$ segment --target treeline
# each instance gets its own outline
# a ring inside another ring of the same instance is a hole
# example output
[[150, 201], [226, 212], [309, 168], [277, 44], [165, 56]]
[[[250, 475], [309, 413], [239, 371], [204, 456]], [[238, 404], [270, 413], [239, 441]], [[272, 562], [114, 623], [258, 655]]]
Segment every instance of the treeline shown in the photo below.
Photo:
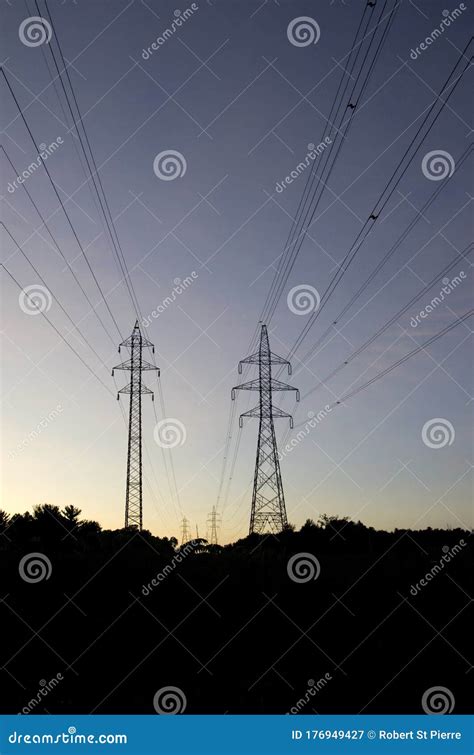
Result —
[[[430, 527], [420, 530], [396, 529], [390, 532], [369, 527], [360, 522], [353, 522], [347, 517], [322, 514], [316, 522], [309, 518], [298, 531], [291, 523], [286, 530], [274, 535], [263, 535], [253, 534], [230, 544], [213, 546], [203, 538], [196, 538], [191, 541], [195, 555], [204, 553], [221, 554], [246, 551], [281, 549], [286, 550], [314, 548], [321, 552], [360, 552], [368, 554], [384, 550], [396, 541], [402, 542], [407, 550], [416, 551], [422, 548], [439, 550], [445, 546], [455, 545], [459, 540], [470, 536], [470, 532], [463, 529], [434, 529]], [[70, 504], [61, 509], [55, 505], [43, 504], [34, 506], [33, 512], [11, 515], [0, 509], [0, 550], [37, 545], [68, 552], [81, 551], [110, 550], [132, 539], [142, 543], [145, 550], [149, 543], [157, 548], [162, 556], [172, 556], [183, 547], [175, 536], [165, 537], [156, 536], [146, 529], [139, 533], [135, 527], [112, 530], [103, 529], [97, 521], [82, 519], [80, 509]], [[410, 538], [403, 537], [410, 532]]]
[[29, 513], [10, 516], [0, 512], [0, 619], [2, 626], [0, 665], [4, 701], [2, 712], [30, 711], [33, 699], [35, 713], [156, 713], [154, 701], [159, 690], [176, 687], [186, 700], [186, 713], [359, 713], [423, 713], [422, 698], [428, 690], [441, 686], [453, 694], [455, 714], [472, 711], [470, 681], [472, 566], [472, 533], [461, 529], [377, 530], [346, 518], [326, 515], [275, 535], [253, 535], [224, 546], [212, 546], [201, 538], [181, 545], [175, 537], [159, 537], [133, 529], [103, 530], [98, 523], [82, 519], [78, 508], [41, 505]]

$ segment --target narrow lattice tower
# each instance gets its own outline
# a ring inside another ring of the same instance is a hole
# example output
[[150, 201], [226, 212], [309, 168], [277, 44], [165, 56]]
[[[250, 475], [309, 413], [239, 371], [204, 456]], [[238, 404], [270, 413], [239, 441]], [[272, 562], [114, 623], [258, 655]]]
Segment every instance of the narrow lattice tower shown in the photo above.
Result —
[[181, 523], [181, 544], [185, 544], [191, 540], [191, 537], [189, 523], [188, 519], [184, 516]]
[[218, 545], [218, 536], [219, 516], [217, 513], [215, 505], [210, 513], [207, 521], [208, 529], [208, 542], [213, 545]]
[[131, 336], [121, 343], [118, 350], [120, 354], [122, 346], [130, 349], [130, 358], [112, 369], [112, 377], [115, 369], [130, 370], [130, 383], [119, 391], [117, 398], [119, 400], [119, 394], [130, 394], [128, 444], [125, 519], [125, 527], [134, 526], [141, 530], [143, 525], [142, 492], [142, 395], [150, 394], [154, 400], [154, 394], [142, 382], [142, 372], [148, 370], [156, 370], [160, 374], [159, 368], [152, 364], [143, 360], [142, 355], [143, 348], [151, 348], [154, 354], [154, 345], [143, 336], [137, 319]]
[[287, 366], [289, 375], [292, 367], [288, 361], [271, 352], [266, 325], [262, 325], [259, 350], [239, 363], [239, 374], [242, 374], [242, 364], [259, 364], [259, 377], [232, 388], [232, 399], [235, 399], [235, 390], [253, 390], [259, 392], [259, 404], [251, 410], [240, 415], [239, 425], [242, 427], [244, 417], [259, 417], [259, 429], [253, 490], [249, 533], [276, 532], [282, 531], [288, 524], [274, 425], [274, 418], [289, 417], [291, 428], [293, 425], [292, 416], [273, 405], [272, 397], [273, 391], [296, 391], [296, 399], [299, 400], [299, 390], [272, 377], [272, 365]]

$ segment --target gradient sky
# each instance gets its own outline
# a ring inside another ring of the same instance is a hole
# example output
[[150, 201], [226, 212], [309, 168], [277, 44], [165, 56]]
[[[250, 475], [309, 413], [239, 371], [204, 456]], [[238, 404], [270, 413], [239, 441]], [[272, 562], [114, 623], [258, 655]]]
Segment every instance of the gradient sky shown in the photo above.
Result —
[[[164, 1], [51, 0], [49, 5], [127, 261], [145, 318], [171, 294], [176, 280], [195, 274], [195, 281], [145, 330], [155, 347], [168, 416], [185, 424], [186, 441], [171, 451], [180, 500], [170, 492], [162, 452], [152, 437], [156, 420], [149, 397], [144, 402], [144, 525], [157, 535], [178, 535], [182, 515], [205, 536], [207, 516], [217, 499], [232, 387], [240, 382], [236, 363], [245, 357], [306, 180], [303, 175], [280, 194], [274, 188], [306, 156], [308, 143], [319, 143], [339, 80], [340, 62], [348, 54], [364, 3], [334, 1], [203, 0], [181, 29], [145, 61], [141, 53], [171, 24], [176, 6]], [[333, 410], [281, 463], [289, 521], [298, 526], [321, 513], [345, 515], [377, 527], [471, 526], [472, 321], [468, 321], [346, 404]], [[15, 283], [2, 271], [3, 326], [2, 341], [2, 507], [11, 512], [31, 510], [34, 504], [77, 505], [85, 516], [113, 529], [123, 525], [127, 434], [118, 403], [75, 357], [42, 316], [23, 313]], [[269, 327], [272, 350], [285, 357], [309, 317], [293, 314], [286, 303], [290, 288], [305, 284], [323, 292], [418, 127], [420, 114], [429, 106], [468, 40], [473, 15], [470, 7], [415, 61], [409, 55], [454, 7], [435, 0], [404, 1], [392, 28], [321, 203], [319, 219], [306, 239]], [[396, 312], [469, 243], [472, 158], [462, 165], [352, 311], [367, 305], [308, 365], [299, 361], [439, 185], [422, 175], [422, 156], [433, 150], [446, 150], [456, 162], [472, 140], [466, 76], [419, 150], [367, 243], [294, 358], [291, 382], [304, 394]], [[17, 32], [23, 19], [37, 14], [33, 1], [2, 3], [3, 58], [6, 71], [38, 144], [64, 140], [46, 164], [61, 190], [74, 225], [124, 337], [131, 333], [135, 317], [90, 191], [46, 63], [52, 66], [49, 45], [27, 47]], [[3, 220], [102, 360], [72, 333], [67, 339], [115, 394], [110, 368], [122, 361], [46, 234], [23, 188], [7, 191], [14, 174], [1, 152]], [[466, 272], [467, 279], [415, 329], [409, 322], [441, 288], [439, 284], [335, 378], [297, 407], [295, 425], [385, 367], [468, 310], [472, 297], [472, 267], [463, 259], [451, 273]], [[258, 423], [254, 419], [242, 431], [234, 476], [227, 491], [228, 465], [220, 503], [222, 543], [247, 534]], [[43, 169], [37, 169], [26, 184], [93, 303], [101, 300]], [[2, 143], [16, 167], [22, 171], [37, 154], [2, 80]], [[22, 287], [40, 283], [36, 275], [2, 229], [2, 258]], [[313, 16], [322, 31], [318, 43], [298, 48], [287, 39], [287, 25], [298, 16]], [[186, 174], [172, 181], [161, 181], [153, 171], [154, 156], [165, 150], [177, 150], [186, 158]], [[422, 440], [422, 426], [435, 417], [451, 422], [455, 433], [452, 445], [431, 449]], [[71, 326], [53, 298], [48, 317], [64, 336]], [[102, 302], [96, 308], [117, 346], [120, 338]], [[34, 439], [29, 434], [59, 405], [61, 409]], [[289, 412], [294, 398], [278, 395], [275, 402]], [[238, 398], [237, 412], [249, 409], [247, 394]], [[278, 420], [278, 437], [286, 436], [287, 424]], [[124, 372], [115, 374], [119, 388], [128, 381]], [[156, 390], [156, 377], [149, 373], [145, 384]], [[239, 434], [235, 423], [229, 457]]]

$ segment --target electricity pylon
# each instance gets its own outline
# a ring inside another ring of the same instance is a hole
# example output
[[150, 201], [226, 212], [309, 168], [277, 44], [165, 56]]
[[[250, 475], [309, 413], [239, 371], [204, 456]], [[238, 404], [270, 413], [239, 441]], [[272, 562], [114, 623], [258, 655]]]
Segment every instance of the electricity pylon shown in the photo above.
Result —
[[184, 517], [183, 518], [181, 524], [181, 543], [182, 545], [190, 541], [191, 537], [188, 518]]
[[241, 375], [243, 364], [257, 364], [259, 368], [259, 377], [232, 388], [232, 401], [237, 390], [251, 390], [259, 392], [259, 404], [254, 408], [240, 415], [239, 426], [243, 427], [243, 417], [259, 417], [259, 427], [251, 511], [249, 533], [280, 532], [288, 525], [274, 426], [274, 418], [287, 417], [290, 421], [290, 427], [294, 427], [291, 415], [274, 406], [272, 398], [273, 391], [296, 391], [296, 398], [299, 402], [299, 390], [272, 377], [272, 365], [287, 366], [289, 375], [291, 375], [291, 363], [270, 351], [267, 327], [263, 323], [261, 330], [259, 351], [239, 362], [238, 370]]
[[127, 471], [125, 517], [125, 527], [135, 526], [142, 531], [143, 521], [142, 498], [142, 395], [151, 394], [154, 401], [154, 393], [142, 383], [142, 372], [148, 370], [156, 370], [159, 377], [160, 373], [159, 368], [143, 359], [142, 354], [143, 348], [151, 348], [154, 354], [154, 345], [143, 336], [137, 319], [131, 336], [121, 343], [118, 349], [119, 353], [122, 347], [130, 348], [130, 358], [113, 368], [112, 377], [117, 369], [131, 371], [130, 383], [119, 391], [117, 395], [118, 400], [120, 394], [130, 394], [128, 442]]
[[218, 545], [218, 527], [220, 523], [219, 520], [219, 516], [216, 511], [216, 507], [214, 505], [210, 514], [207, 521], [208, 529], [208, 542], [213, 545]]

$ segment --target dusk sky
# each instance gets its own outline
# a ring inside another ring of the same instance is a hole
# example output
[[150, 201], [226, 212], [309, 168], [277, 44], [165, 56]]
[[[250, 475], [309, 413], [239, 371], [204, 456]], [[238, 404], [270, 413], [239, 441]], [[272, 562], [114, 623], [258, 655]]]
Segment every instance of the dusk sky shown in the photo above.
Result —
[[[237, 416], [257, 403], [257, 395], [239, 394], [223, 481], [220, 487], [232, 387], [258, 375], [253, 367], [243, 379], [237, 372], [238, 361], [247, 356], [310, 171], [329, 154], [324, 151], [283, 190], [277, 189], [327, 133], [338, 148], [338, 134], [327, 121], [365, 4], [354, 0], [204, 0], [178, 8], [187, 17], [171, 35], [161, 36], [180, 15], [172, 2], [135, 0], [49, 0], [48, 5], [143, 316], [142, 333], [154, 344], [167, 418], [178, 430], [179, 444], [165, 453], [156, 441], [155, 424], [164, 418], [155, 372], [144, 373], [144, 383], [155, 392], [156, 417], [150, 396], [143, 399], [144, 527], [158, 535], [179, 536], [182, 516], [205, 537], [207, 516], [215, 504], [222, 519], [220, 542], [230, 542], [248, 533], [258, 420], [247, 420], [240, 434]], [[21, 186], [11, 182], [39, 156], [4, 79], [0, 76], [2, 145], [17, 170], [13, 171], [2, 149], [2, 260], [10, 275], [2, 268], [2, 508], [11, 513], [31, 510], [35, 504], [73, 505], [107, 529], [124, 526], [127, 438], [128, 396], [115, 397], [129, 375], [110, 370], [128, 356], [116, 348], [132, 331], [136, 316], [100, 216], [51, 55], [57, 41], [25, 44], [23, 20], [39, 15], [33, 0], [2, 3], [3, 68], [38, 146], [58, 144]], [[472, 308], [472, 178], [470, 74], [467, 70], [418, 149], [368, 237], [292, 359], [293, 375], [280, 377], [302, 391], [291, 433], [285, 420], [276, 420], [280, 450], [316, 414], [421, 344]], [[299, 528], [307, 518], [339, 514], [378, 528], [472, 527], [472, 317], [345, 403], [332, 408], [281, 460], [288, 519]], [[286, 358], [312, 314], [294, 311], [294, 287], [322, 295], [375, 206], [441, 88], [460, 58], [459, 73], [472, 54], [472, 45], [462, 58], [473, 25], [471, 4], [446, 5], [445, 0], [405, 0], [397, 10], [318, 207], [268, 326], [272, 351]], [[304, 396], [453, 262], [447, 278], [458, 281], [440, 303], [425, 310], [444, 285], [440, 280], [365, 350], [309, 397]], [[302, 361], [386, 253], [417, 217], [411, 231], [313, 358]], [[47, 166], [120, 331], [113, 322], [45, 172]], [[315, 22], [316, 38], [310, 45], [291, 42], [291, 22], [303, 16]], [[26, 189], [31, 195], [110, 336], [104, 330], [33, 207]], [[160, 175], [159, 154], [177, 154], [179, 176]], [[451, 175], [429, 174], [424, 157], [439, 152]], [[413, 53], [454, 9], [462, 11], [426, 48]], [[41, 291], [45, 318], [20, 291], [29, 286]], [[294, 395], [275, 394], [274, 403], [286, 411], [294, 409]], [[5, 230], [10, 232], [46, 282], [45, 286]], [[76, 333], [58, 301], [80, 329], [85, 341]], [[100, 381], [67, 346], [57, 331], [68, 341]], [[48, 18], [44, 0], [37, 0], [41, 17]], [[421, 216], [417, 215], [437, 190], [439, 194]], [[228, 481], [237, 441], [236, 469]]]

